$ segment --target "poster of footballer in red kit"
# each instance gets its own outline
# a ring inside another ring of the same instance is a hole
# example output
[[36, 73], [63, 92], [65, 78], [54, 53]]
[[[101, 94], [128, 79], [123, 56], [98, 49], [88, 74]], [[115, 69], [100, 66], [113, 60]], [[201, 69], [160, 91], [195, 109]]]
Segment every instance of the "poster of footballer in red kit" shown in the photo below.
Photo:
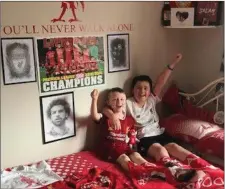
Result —
[[38, 61], [39, 65], [39, 78], [40, 90], [42, 94], [44, 93], [77, 88], [105, 84], [105, 79], [104, 68], [105, 70], [104, 48], [103, 37], [91, 36], [86, 36], [84, 37], [69, 37], [47, 38], [38, 38], [37, 41]]

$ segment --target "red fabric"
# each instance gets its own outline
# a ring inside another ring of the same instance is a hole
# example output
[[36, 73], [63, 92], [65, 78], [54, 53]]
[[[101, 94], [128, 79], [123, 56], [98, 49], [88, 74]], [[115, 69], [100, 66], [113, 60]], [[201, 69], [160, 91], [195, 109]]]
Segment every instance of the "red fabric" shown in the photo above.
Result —
[[183, 163], [185, 163], [189, 165], [199, 171], [203, 171], [205, 174], [206, 175], [202, 178], [198, 178], [200, 177], [193, 178], [193, 181], [191, 182], [182, 184], [182, 188], [187, 189], [220, 189], [224, 188], [224, 171], [218, 168], [213, 166], [204, 160], [197, 156], [193, 154], [191, 154], [187, 156]]
[[188, 117], [181, 114], [175, 114], [171, 116], [161, 120], [160, 125], [165, 128], [166, 132], [171, 136], [182, 140], [189, 143], [193, 144], [197, 143], [200, 139], [211, 133], [213, 133], [217, 131], [222, 129], [218, 126], [204, 121], [188, 118]]
[[[143, 174], [141, 178], [137, 179], [138, 173], [151, 173], [154, 171], [165, 171], [165, 167], [161, 166], [157, 163], [148, 164], [144, 166], [135, 167], [132, 174], [124, 173], [118, 165], [103, 161], [97, 158], [95, 154], [86, 150], [81, 152], [72, 154], [47, 160], [46, 161], [57, 174], [65, 179], [63, 182], [57, 182], [42, 188], [45, 189], [50, 189], [51, 187], [55, 189], [71, 189], [69, 187], [74, 188], [74, 185], [68, 182], [68, 178], [73, 180], [82, 176], [87, 175], [88, 171], [93, 168], [98, 168], [103, 171], [109, 172], [113, 179], [118, 179], [119, 184], [123, 183], [127, 188], [132, 189], [136, 188], [139, 189], [172, 189], [177, 188], [167, 182], [173, 182], [171, 175], [167, 173], [168, 176], [167, 181], [151, 178]], [[218, 176], [224, 174], [223, 171], [214, 167], [210, 164], [202, 159], [192, 154], [191, 154], [182, 162], [182, 165], [189, 166], [196, 169], [201, 169], [205, 167], [205, 169], [210, 176], [214, 182], [222, 182]], [[205, 182], [209, 180], [208, 177]], [[139, 167], [141, 169], [135, 169]], [[219, 189], [218, 187], [214, 189]], [[113, 183], [117, 183], [117, 181]], [[184, 187], [188, 188], [184, 185]]]
[[[189, 169], [195, 169], [198, 173], [197, 175], [192, 178], [189, 182], [186, 182], [180, 183], [175, 180], [168, 168], [161, 166], [154, 164], [156, 165], [146, 166], [140, 166], [134, 165], [131, 161], [129, 164], [130, 174], [133, 181], [135, 185], [138, 189], [161, 188], [171, 188], [194, 189], [219, 189], [224, 187], [224, 171], [218, 168], [213, 166], [204, 160], [193, 154], [189, 154], [183, 162], [181, 162], [186, 168], [189, 167]], [[155, 172], [162, 173], [164, 174], [167, 182], [152, 178], [151, 175], [155, 174]], [[202, 177], [201, 175], [200, 177], [199, 173], [203, 173]]]
[[224, 159], [224, 131], [225, 130], [221, 129], [217, 131], [209, 134], [202, 138], [198, 141], [195, 147], [201, 152], [211, 154], [223, 159]]
[[167, 90], [163, 96], [162, 101], [162, 102], [166, 104], [176, 113], [178, 113], [182, 107], [181, 101], [182, 102], [181, 96], [179, 96], [179, 91], [176, 85], [174, 84], [170, 86]]
[[198, 119], [204, 121], [205, 121], [216, 124], [215, 123], [213, 118], [215, 113], [216, 112], [211, 112], [202, 108], [195, 107], [194, 105], [184, 97], [180, 95], [179, 94], [180, 91], [179, 90], [175, 84], [172, 84], [165, 93], [162, 99], [162, 101], [170, 107], [175, 113], [179, 113], [188, 116], [189, 118]]
[[169, 2], [172, 9], [173, 8], [187, 8], [194, 7], [194, 2], [190, 1], [171, 1]]
[[189, 117], [189, 118], [198, 119], [209, 122], [215, 124], [214, 120], [214, 116], [215, 112], [211, 112], [207, 110], [202, 108], [196, 107], [189, 101], [185, 99], [183, 103], [183, 107], [180, 111], [180, 113], [181, 113]]
[[161, 166], [158, 166], [155, 164], [152, 165], [147, 168], [144, 166], [140, 166], [134, 165], [131, 161], [129, 164], [130, 173], [130, 177], [131, 177], [136, 188], [141, 189], [166, 189], [174, 189], [175, 187], [165, 181], [151, 177], [151, 175], [153, 171], [157, 172], [164, 173], [165, 168]]
[[65, 179], [66, 183], [70, 186], [77, 189], [131, 189], [129, 185], [128, 186], [124, 180], [113, 173], [109, 171], [98, 168], [93, 168], [88, 171], [88, 172], [78, 175], [73, 175]]
[[60, 176], [64, 178], [70, 175], [75, 174], [79, 174], [84, 172], [96, 166], [100, 168], [105, 169], [110, 166], [112, 165], [112, 164], [101, 160], [97, 158], [95, 154], [91, 152], [87, 151], [82, 151], [82, 152], [70, 154], [70, 155], [63, 156], [47, 160], [46, 162], [51, 166], [52, 170], [58, 174]]
[[121, 130], [114, 130], [110, 123], [109, 118], [108, 120], [105, 116], [102, 118], [101, 125], [101, 137], [100, 142], [98, 146], [102, 147], [97, 149], [97, 151], [98, 155], [103, 159], [107, 161], [109, 161], [116, 162], [117, 158], [122, 154], [125, 154], [130, 155], [133, 151], [126, 142], [126, 136], [127, 136], [130, 129], [134, 129], [134, 120], [131, 116], [127, 116], [124, 120], [120, 120], [121, 126]]

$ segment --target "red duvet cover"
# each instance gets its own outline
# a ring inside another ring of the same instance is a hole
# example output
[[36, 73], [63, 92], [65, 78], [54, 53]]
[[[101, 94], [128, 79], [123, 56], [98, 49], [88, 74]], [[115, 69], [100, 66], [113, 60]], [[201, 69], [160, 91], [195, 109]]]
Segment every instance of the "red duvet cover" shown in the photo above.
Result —
[[[76, 188], [77, 189], [88, 189], [86, 188], [95, 189], [105, 188], [110, 189], [130, 189], [134, 188], [143, 189], [173, 189], [179, 187], [175, 185], [169, 184], [169, 182], [157, 179], [150, 178], [150, 176], [145, 174], [144, 172], [140, 174], [138, 178], [133, 176], [133, 174], [126, 174], [116, 165], [106, 162], [99, 160], [93, 152], [87, 151], [76, 153], [69, 155], [51, 159], [47, 160], [47, 162], [58, 175], [64, 178], [65, 182], [60, 182], [52, 184], [43, 188], [43, 189], [47, 189], [50, 187], [57, 189], [63, 188], [68, 189]], [[195, 189], [199, 188], [204, 189], [222, 189], [224, 186], [224, 173], [222, 170], [211, 165], [202, 159], [194, 155], [191, 155], [182, 163], [186, 165], [196, 169], [205, 171], [206, 175], [203, 179], [198, 179], [193, 183], [184, 183], [178, 188], [191, 189]], [[150, 168], [149, 174], [153, 170]]]

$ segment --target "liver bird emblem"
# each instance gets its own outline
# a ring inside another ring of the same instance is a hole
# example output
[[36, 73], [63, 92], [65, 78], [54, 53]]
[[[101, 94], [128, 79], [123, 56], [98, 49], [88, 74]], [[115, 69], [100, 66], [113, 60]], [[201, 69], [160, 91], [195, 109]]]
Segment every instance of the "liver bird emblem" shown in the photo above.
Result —
[[54, 23], [57, 22], [64, 22], [67, 20], [63, 19], [63, 17], [64, 15], [68, 8], [69, 9], [70, 9], [72, 13], [73, 17], [68, 20], [71, 24], [71, 22], [81, 21], [77, 18], [76, 13], [77, 9], [78, 11], [79, 5], [80, 5], [82, 9], [83, 13], [84, 12], [85, 6], [83, 1], [62, 1], [61, 3], [61, 7], [62, 9], [60, 14], [58, 18], [54, 18], [50, 21]]

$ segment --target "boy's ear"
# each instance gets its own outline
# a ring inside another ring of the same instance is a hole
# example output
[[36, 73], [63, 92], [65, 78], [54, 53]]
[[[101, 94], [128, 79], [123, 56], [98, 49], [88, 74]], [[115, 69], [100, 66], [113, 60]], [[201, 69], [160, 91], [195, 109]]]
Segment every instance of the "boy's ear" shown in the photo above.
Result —
[[110, 107], [108, 98], [106, 101], [106, 105]]

